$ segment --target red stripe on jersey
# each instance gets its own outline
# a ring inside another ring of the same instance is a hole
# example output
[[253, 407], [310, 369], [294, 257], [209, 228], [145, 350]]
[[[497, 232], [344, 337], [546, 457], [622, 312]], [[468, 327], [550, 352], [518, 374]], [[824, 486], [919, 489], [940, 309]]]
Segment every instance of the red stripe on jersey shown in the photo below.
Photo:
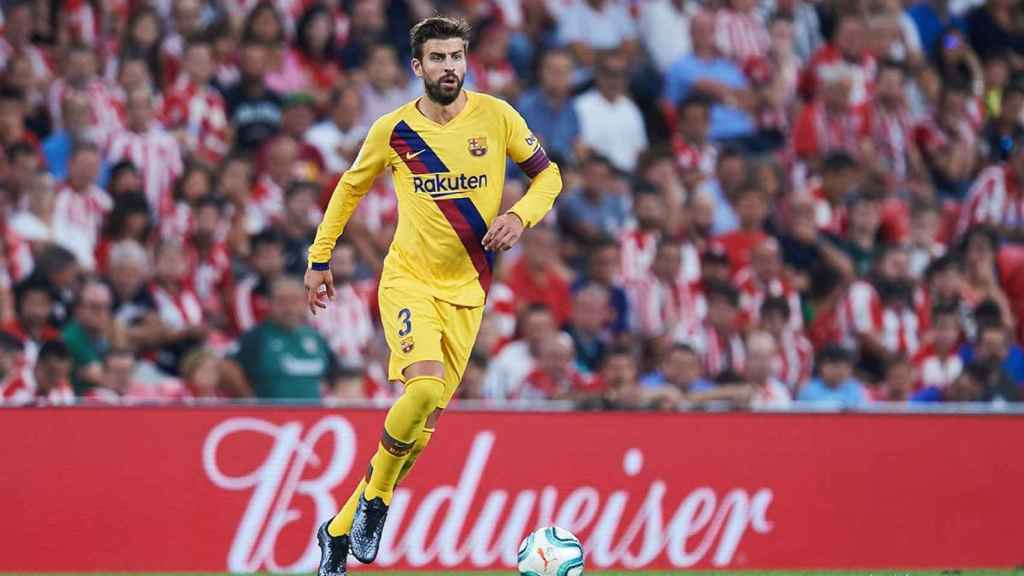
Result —
[[457, 203], [457, 199], [436, 199], [435, 202], [458, 236], [465, 248], [473, 264], [479, 275], [479, 280], [485, 294], [489, 291], [492, 278], [491, 266], [488, 258], [481, 243], [482, 238], [478, 236], [470, 222]]

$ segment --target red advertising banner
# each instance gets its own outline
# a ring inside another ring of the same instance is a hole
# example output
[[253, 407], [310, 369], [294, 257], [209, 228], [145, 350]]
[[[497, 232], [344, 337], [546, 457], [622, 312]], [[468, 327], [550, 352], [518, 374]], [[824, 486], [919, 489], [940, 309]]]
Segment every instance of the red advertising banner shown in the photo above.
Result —
[[[442, 417], [437, 433], [407, 482], [396, 491], [377, 566], [398, 568], [475, 569], [512, 567], [518, 541], [534, 527], [557, 523], [583, 540], [588, 568], [732, 568], [736, 569], [1006, 567], [1024, 563], [1024, 417], [1004, 416], [764, 414], [511, 413], [453, 412]], [[318, 561], [315, 527], [339, 508], [363, 472], [380, 433], [384, 412], [271, 408], [44, 408], [0, 410], [0, 434], [5, 440], [0, 488], [0, 571], [313, 571]]]

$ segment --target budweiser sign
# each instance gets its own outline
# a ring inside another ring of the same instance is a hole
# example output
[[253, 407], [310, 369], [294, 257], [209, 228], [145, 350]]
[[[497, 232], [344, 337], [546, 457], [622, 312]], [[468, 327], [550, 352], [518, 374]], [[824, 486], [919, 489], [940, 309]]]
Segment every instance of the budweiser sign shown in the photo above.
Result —
[[[635, 569], [875, 569], [1001, 568], [1024, 564], [1019, 538], [1024, 499], [1013, 497], [1024, 483], [1024, 459], [1014, 457], [1024, 436], [1024, 419], [1018, 416], [813, 414], [517, 413], [453, 411], [444, 415], [430, 446], [394, 496], [377, 567], [443, 570], [508, 569], [520, 539], [536, 526], [556, 524], [574, 532], [585, 544], [588, 568]], [[319, 559], [313, 531], [340, 507], [356, 485], [378, 443], [384, 411], [257, 407], [225, 408], [52, 408], [0, 409], [0, 434], [5, 438], [0, 489], [0, 572], [139, 572], [312, 571]], [[52, 544], [71, 519], [76, 536], [61, 540], [58, 554]]]
[[[454, 484], [438, 484], [425, 492], [399, 487], [394, 496], [377, 564], [384, 567], [397, 565], [489, 568], [514, 566], [519, 541], [537, 526], [555, 524], [573, 531], [584, 541], [590, 567], [648, 567], [662, 555], [674, 567], [691, 567], [708, 558], [713, 566], [729, 565], [747, 533], [769, 534], [773, 527], [768, 514], [774, 496], [769, 488], [717, 490], [704, 486], [685, 493], [674, 493], [664, 478], [650, 481], [642, 493], [581, 485], [564, 494], [537, 477], [535, 485], [524, 487], [507, 486], [482, 492], [479, 481], [486, 474], [496, 441], [494, 431], [481, 430], [475, 434]], [[334, 497], [345, 478], [363, 473], [355, 461], [356, 431], [344, 417], [326, 416], [307, 427], [298, 421], [278, 424], [255, 418], [231, 418], [215, 426], [203, 445], [203, 465], [208, 478], [221, 489], [246, 492], [248, 499], [227, 555], [227, 568], [234, 572], [263, 571], [314, 571], [320, 555], [313, 536], [319, 523], [332, 516], [344, 501]], [[220, 445], [233, 435], [248, 443], [246, 436], [261, 436], [272, 439], [264, 457], [248, 470], [227, 474], [219, 463], [232, 457]], [[310, 535], [309, 545], [295, 558], [282, 558], [276, 542], [281, 528], [293, 522], [302, 524]], [[636, 476], [642, 472], [644, 457], [642, 450], [631, 447], [624, 452], [621, 469], [605, 471], [609, 475]], [[307, 499], [315, 513], [304, 518], [292, 505], [296, 499]], [[315, 448], [326, 441], [334, 447], [320, 463]], [[307, 469], [315, 463], [320, 472], [310, 477]]]

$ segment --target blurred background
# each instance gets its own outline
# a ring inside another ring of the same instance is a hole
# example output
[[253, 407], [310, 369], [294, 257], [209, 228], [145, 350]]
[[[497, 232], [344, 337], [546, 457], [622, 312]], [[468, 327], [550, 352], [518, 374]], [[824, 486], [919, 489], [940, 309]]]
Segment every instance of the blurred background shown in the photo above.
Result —
[[[387, 352], [377, 315], [376, 281], [398, 217], [389, 173], [381, 176], [346, 229], [331, 262], [338, 298], [315, 318], [306, 310], [301, 278], [310, 241], [338, 177], [350, 166], [372, 121], [420, 94], [422, 84], [410, 74], [408, 31], [414, 21], [437, 12], [465, 17], [473, 26], [466, 87], [501, 97], [516, 106], [562, 170], [565, 188], [553, 212], [500, 259], [484, 322], [456, 403], [493, 406], [556, 401], [580, 409], [786, 408], [796, 403], [833, 408], [967, 402], [1004, 406], [1022, 398], [1024, 287], [1024, 13], [1018, 0], [323, 0], [5, 0], [0, 43], [0, 403], [9, 404], [181, 402], [256, 398], [340, 402], [386, 401], [400, 392], [386, 381]], [[526, 191], [525, 176], [510, 164], [505, 207]]]

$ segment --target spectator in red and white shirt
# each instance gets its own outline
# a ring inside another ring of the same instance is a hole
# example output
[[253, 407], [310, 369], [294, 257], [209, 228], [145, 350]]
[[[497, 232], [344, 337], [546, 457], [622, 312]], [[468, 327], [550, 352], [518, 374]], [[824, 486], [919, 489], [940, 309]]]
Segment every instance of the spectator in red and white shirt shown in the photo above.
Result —
[[75, 403], [75, 395], [69, 380], [72, 367], [71, 355], [63, 342], [59, 340], [51, 340], [42, 345], [35, 366], [26, 366], [14, 377], [6, 381], [0, 392], [0, 404], [70, 405]]
[[815, 183], [810, 190], [815, 200], [815, 221], [819, 230], [834, 236], [840, 236], [844, 231], [846, 215], [845, 203], [849, 194], [857, 187], [862, 177], [858, 162], [848, 153], [840, 149], [826, 155], [822, 164], [820, 182]]
[[749, 181], [740, 187], [732, 200], [738, 218], [739, 228], [717, 236], [712, 241], [714, 245], [724, 251], [730, 262], [731, 271], [735, 273], [746, 267], [751, 262], [751, 250], [756, 246], [764, 242], [767, 236], [763, 230], [769, 213], [769, 208], [766, 196], [757, 182]]
[[919, 350], [912, 360], [917, 372], [916, 389], [932, 387], [942, 389], [949, 387], [963, 370], [964, 366], [958, 349], [962, 338], [959, 310], [954, 306], [935, 307], [931, 313], [931, 325], [925, 336], [926, 345]]
[[154, 120], [154, 98], [147, 89], [136, 89], [127, 94], [126, 114], [127, 118], [127, 127], [112, 134], [107, 152], [107, 159], [111, 162], [128, 159], [141, 170], [144, 182], [144, 190], [151, 209], [158, 218], [172, 208], [172, 192], [175, 181], [182, 173], [184, 168], [178, 142]]
[[94, 184], [99, 173], [101, 161], [100, 151], [95, 145], [88, 143], [78, 143], [72, 152], [67, 181], [60, 187], [55, 196], [52, 226], [54, 233], [54, 241], [74, 253], [79, 263], [87, 270], [95, 269], [94, 254], [105, 217], [113, 207], [112, 201], [105, 191]]
[[717, 281], [704, 281], [704, 293], [707, 303], [707, 316], [686, 341], [694, 347], [700, 355], [708, 378], [715, 379], [727, 373], [741, 374], [745, 371], [746, 351], [742, 335], [738, 328], [738, 319], [739, 293], [731, 284]]
[[160, 236], [165, 239], [174, 239], [182, 242], [191, 234], [194, 227], [195, 213], [195, 208], [199, 201], [212, 196], [216, 179], [212, 170], [205, 164], [190, 161], [185, 167], [181, 176], [176, 180], [173, 191], [173, 204], [169, 210], [165, 211], [160, 220]]
[[200, 0], [174, 0], [171, 10], [173, 28], [169, 34], [163, 38], [160, 44], [160, 59], [162, 78], [155, 79], [164, 87], [176, 84], [184, 67], [189, 66], [186, 46], [189, 38], [197, 37], [201, 32], [201, 23], [203, 4]]
[[3, 8], [3, 35], [0, 39], [0, 69], [6, 70], [12, 58], [16, 55], [22, 54], [28, 56], [37, 82], [42, 85], [48, 82], [53, 73], [53, 68], [44, 51], [32, 42], [32, 34], [35, 27], [33, 20], [33, 3], [27, 1], [12, 2]]
[[534, 369], [526, 376], [523, 386], [518, 392], [517, 399], [578, 399], [598, 390], [599, 384], [595, 376], [582, 373], [574, 363], [575, 357], [572, 340], [566, 333], [556, 333], [547, 337], [541, 346], [541, 350]]
[[910, 178], [922, 175], [923, 164], [914, 137], [915, 124], [912, 118], [906, 102], [906, 87], [903, 69], [899, 65], [887, 62], [880, 66], [878, 74], [877, 89], [868, 115], [871, 134], [874, 144], [876, 169], [883, 174], [891, 185], [901, 185]]
[[858, 343], [862, 352], [862, 358], [868, 358], [868, 366], [879, 378], [885, 362], [899, 355], [911, 357], [920, 349], [922, 336], [927, 328], [927, 315], [923, 293], [914, 289], [913, 283], [909, 277], [909, 255], [903, 247], [889, 246], [878, 257], [874, 281], [858, 280], [851, 285], [842, 311], [842, 322], [846, 329], [847, 343]]
[[622, 232], [619, 238], [621, 258], [621, 275], [624, 282], [628, 284], [642, 278], [647, 274], [654, 259], [659, 239], [662, 233], [666, 215], [666, 208], [664, 198], [653, 190], [641, 188], [635, 192], [632, 208], [635, 226]]
[[557, 234], [552, 228], [541, 225], [530, 229], [522, 236], [522, 250], [520, 256], [507, 271], [505, 282], [515, 295], [517, 308], [529, 304], [537, 303], [544, 304], [552, 312], [557, 325], [563, 325], [569, 318], [571, 311], [571, 297], [567, 271], [559, 256], [559, 243]]
[[799, 293], [790, 285], [783, 275], [781, 251], [778, 241], [773, 237], [763, 237], [762, 241], [753, 247], [748, 265], [735, 275], [733, 282], [740, 292], [740, 312], [742, 325], [746, 327], [755, 326], [760, 322], [760, 310], [765, 300], [770, 297], [784, 298], [793, 312], [790, 316], [791, 328], [798, 331], [802, 329], [802, 308]]
[[814, 359], [814, 348], [802, 330], [794, 329], [792, 317], [796, 315], [802, 315], [802, 310], [792, 308], [788, 299], [781, 297], [770, 296], [761, 304], [759, 328], [769, 334], [775, 339], [777, 353], [775, 363], [775, 376], [780, 380], [795, 394], [803, 383], [811, 377]]
[[64, 61], [63, 74], [50, 85], [48, 100], [48, 109], [55, 127], [62, 127], [62, 104], [67, 93], [83, 96], [87, 99], [91, 113], [90, 126], [101, 143], [106, 141], [106, 137], [120, 126], [120, 121], [114, 101], [114, 94], [97, 74], [97, 64], [94, 48], [84, 45], [73, 45], [68, 48]]
[[210, 86], [213, 71], [212, 48], [207, 41], [193, 40], [188, 42], [184, 50], [184, 71], [166, 92], [161, 115], [166, 128], [174, 133], [184, 151], [202, 161], [215, 165], [221, 161], [228, 152], [230, 133], [225, 103], [221, 94]]
[[310, 128], [303, 137], [306, 143], [315, 147], [324, 159], [326, 171], [333, 177], [347, 170], [355, 158], [368, 131], [368, 126], [358, 123], [362, 113], [362, 98], [358, 89], [350, 84], [333, 91], [329, 103], [329, 115], [326, 119]]
[[908, 236], [910, 255], [910, 266], [911, 276], [916, 279], [922, 278], [927, 268], [935, 259], [946, 253], [946, 246], [938, 240], [940, 225], [940, 211], [938, 206], [935, 202], [927, 201], [918, 201], [912, 203], [910, 207], [910, 228]]
[[848, 104], [855, 109], [865, 106], [873, 93], [876, 70], [875, 58], [865, 48], [867, 33], [862, 17], [855, 13], [845, 13], [837, 16], [831, 37], [826, 44], [817, 51], [808, 63], [800, 83], [800, 90], [804, 98], [809, 101], [814, 99], [823, 88], [822, 80], [830, 77], [834, 78], [838, 75], [846, 75], [849, 82]]
[[24, 362], [22, 342], [18, 337], [0, 329], [0, 399], [2, 399], [4, 390], [8, 381], [17, 377]]
[[0, 145], [6, 149], [21, 144], [28, 144], [34, 149], [39, 150], [39, 142], [37, 137], [26, 128], [26, 122], [27, 106], [24, 93], [16, 88], [0, 86]]
[[509, 30], [502, 24], [496, 23], [485, 27], [480, 33], [478, 48], [470, 53], [467, 69], [467, 74], [475, 89], [501, 98], [511, 102], [515, 100], [520, 88], [516, 72], [508, 58]]
[[792, 137], [793, 148], [797, 155], [814, 168], [827, 153], [842, 150], [856, 157], [869, 156], [871, 151], [870, 130], [864, 111], [851, 105], [851, 94], [854, 76], [847, 68], [826, 68], [818, 72], [820, 88], [816, 92], [816, 97], [805, 106], [797, 118]]
[[251, 248], [249, 263], [253, 273], [241, 280], [235, 288], [233, 299], [233, 316], [236, 330], [241, 334], [265, 319], [270, 307], [270, 293], [272, 285], [284, 272], [284, 255], [283, 244], [276, 232], [269, 230], [256, 235], [250, 240]]
[[792, 394], [785, 384], [778, 379], [775, 362], [779, 354], [778, 345], [773, 337], [765, 332], [753, 332], [747, 337], [746, 344], [747, 353], [743, 380], [753, 387], [750, 407], [754, 409], [779, 409], [789, 407], [792, 403]]
[[60, 334], [50, 322], [50, 316], [53, 304], [49, 288], [41, 278], [31, 277], [15, 286], [16, 317], [3, 326], [2, 331], [19, 339], [21, 344], [24, 362], [30, 366], [35, 363], [41, 345], [47, 341], [61, 338]]
[[336, 245], [331, 261], [331, 267], [335, 295], [324, 310], [320, 310], [312, 319], [311, 323], [323, 336], [343, 367], [356, 369], [363, 368], [367, 363], [367, 350], [375, 334], [369, 304], [356, 288], [354, 278], [357, 265], [357, 254], [354, 246], [344, 235]]
[[692, 336], [704, 318], [705, 306], [700, 293], [681, 276], [681, 248], [678, 242], [666, 238], [658, 245], [654, 260], [649, 271], [643, 276], [628, 285], [634, 328], [643, 338], [662, 338], [682, 342]]
[[286, 136], [279, 136], [268, 142], [263, 152], [264, 159], [262, 172], [253, 186], [247, 211], [247, 229], [256, 231], [263, 230], [272, 225], [275, 220], [283, 216], [284, 210], [285, 191], [294, 176], [293, 172], [299, 158], [299, 145], [293, 138]]
[[696, 189], [702, 182], [713, 180], [715, 176], [719, 151], [717, 146], [709, 140], [712, 101], [706, 96], [699, 94], [693, 94], [681, 101], [676, 110], [676, 129], [672, 139], [673, 152], [684, 183], [691, 189]]
[[719, 11], [716, 16], [716, 46], [722, 56], [730, 59], [742, 66], [752, 61], [762, 59], [767, 55], [771, 42], [766, 24], [757, 11], [757, 0], [728, 0], [727, 7]]
[[968, 86], [948, 80], [943, 87], [938, 107], [915, 127], [915, 139], [926, 167], [940, 196], [960, 199], [970, 186], [979, 158], [977, 133], [964, 114], [970, 94]]
[[516, 324], [520, 337], [502, 348], [500, 353], [489, 361], [483, 387], [484, 395], [489, 399], [504, 400], [518, 397], [528, 377], [537, 365], [537, 361], [543, 349], [543, 345], [553, 335], [557, 333], [557, 326], [550, 310], [542, 304], [537, 303], [529, 305], [523, 309]]
[[225, 305], [225, 301], [234, 286], [233, 281], [231, 256], [225, 239], [226, 233], [223, 226], [224, 212], [222, 201], [212, 197], [200, 199], [195, 208], [195, 224], [188, 238], [185, 249], [189, 262], [189, 269], [193, 271], [191, 285], [200, 301], [204, 317], [217, 325], [224, 326], [228, 317]]
[[1008, 160], [1004, 163], [988, 167], [976, 179], [964, 203], [957, 229], [959, 235], [965, 234], [969, 228], [982, 224], [995, 227], [1003, 238], [1012, 242], [1024, 242], [1024, 136], [1018, 136], [1014, 149]]
[[209, 329], [203, 318], [202, 308], [198, 298], [189, 284], [190, 271], [184, 248], [178, 241], [163, 241], [155, 251], [155, 274], [149, 290], [155, 306], [157, 314], [164, 328], [164, 336], [156, 360], [157, 366], [167, 373], [173, 375], [178, 374], [178, 366], [184, 355], [193, 348], [202, 344], [208, 334]]

